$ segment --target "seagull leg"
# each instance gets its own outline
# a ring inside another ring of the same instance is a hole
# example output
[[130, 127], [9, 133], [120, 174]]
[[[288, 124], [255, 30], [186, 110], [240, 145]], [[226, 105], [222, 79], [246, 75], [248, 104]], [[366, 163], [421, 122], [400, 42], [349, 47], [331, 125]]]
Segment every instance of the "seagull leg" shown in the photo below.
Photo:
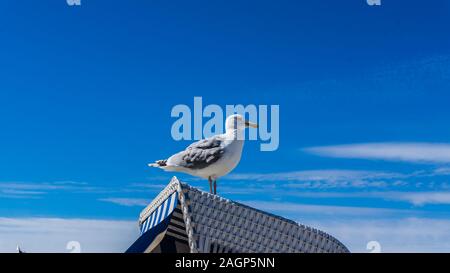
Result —
[[210, 193], [213, 193], [212, 186], [212, 181], [211, 177], [208, 177], [209, 185], [210, 189]]
[[217, 190], [216, 192], [217, 184], [217, 180], [214, 180], [214, 193], [216, 196]]

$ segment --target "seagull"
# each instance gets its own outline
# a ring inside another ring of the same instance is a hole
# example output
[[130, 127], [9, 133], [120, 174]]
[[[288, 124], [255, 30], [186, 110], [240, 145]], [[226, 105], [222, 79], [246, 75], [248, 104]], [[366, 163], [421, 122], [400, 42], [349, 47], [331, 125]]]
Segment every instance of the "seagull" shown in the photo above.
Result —
[[149, 164], [150, 167], [154, 167], [162, 169], [166, 171], [170, 171], [186, 173], [201, 178], [208, 179], [210, 188], [210, 193], [216, 194], [217, 183], [217, 179], [226, 175], [232, 171], [237, 166], [240, 161], [244, 145], [243, 132], [247, 127], [258, 128], [258, 124], [244, 120], [243, 115], [235, 114], [228, 117], [225, 124], [226, 129], [225, 134], [216, 135], [212, 137], [201, 140], [190, 145], [185, 150], [175, 154], [167, 159], [159, 160], [154, 163]]

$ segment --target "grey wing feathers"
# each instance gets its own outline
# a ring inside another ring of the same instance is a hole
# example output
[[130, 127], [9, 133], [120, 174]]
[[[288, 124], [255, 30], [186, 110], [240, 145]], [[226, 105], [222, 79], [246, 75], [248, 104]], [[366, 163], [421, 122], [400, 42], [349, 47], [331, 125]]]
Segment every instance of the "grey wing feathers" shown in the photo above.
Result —
[[184, 151], [177, 154], [175, 160], [178, 165], [186, 168], [195, 169], [200, 169], [204, 168], [220, 159], [224, 151], [222, 145], [222, 138], [216, 136], [212, 138], [206, 139], [196, 142], [192, 144]]

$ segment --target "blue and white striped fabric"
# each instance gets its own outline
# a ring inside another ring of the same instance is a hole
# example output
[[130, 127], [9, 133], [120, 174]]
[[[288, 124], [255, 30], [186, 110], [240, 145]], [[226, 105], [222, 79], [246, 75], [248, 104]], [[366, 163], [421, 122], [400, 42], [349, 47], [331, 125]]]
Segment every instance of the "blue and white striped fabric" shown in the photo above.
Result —
[[177, 192], [176, 192], [171, 195], [156, 209], [154, 211], [146, 220], [141, 226], [141, 235], [143, 234], [160, 223], [169, 216], [170, 216], [172, 212], [173, 212], [177, 205]]

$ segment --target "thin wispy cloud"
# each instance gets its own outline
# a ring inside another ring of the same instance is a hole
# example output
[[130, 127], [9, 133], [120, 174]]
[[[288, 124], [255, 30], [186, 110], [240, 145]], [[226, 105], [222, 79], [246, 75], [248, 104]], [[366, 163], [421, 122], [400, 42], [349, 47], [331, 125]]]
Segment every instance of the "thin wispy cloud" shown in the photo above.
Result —
[[407, 178], [409, 174], [396, 173], [392, 172], [374, 171], [352, 170], [326, 169], [322, 170], [307, 170], [287, 172], [271, 173], [252, 173], [232, 174], [224, 178], [226, 180], [244, 181], [261, 182], [277, 182], [277, 186], [283, 186], [293, 188], [330, 188], [343, 187], [341, 188], [354, 187], [358, 188], [367, 187], [376, 187], [399, 186], [403, 184], [402, 179]]
[[303, 151], [320, 156], [337, 158], [360, 159], [382, 160], [393, 161], [399, 161], [417, 163], [450, 163], [450, 143], [418, 143], [386, 142], [384, 143], [367, 143], [327, 146], [311, 147], [303, 149]]
[[437, 176], [441, 175], [445, 176], [450, 175], [450, 167], [440, 167], [442, 168], [438, 168], [434, 170], [433, 174]]
[[0, 218], [0, 252], [15, 252], [17, 245], [20, 245], [22, 249], [30, 253], [37, 252], [70, 252], [67, 248], [67, 243], [71, 241], [76, 241], [80, 243], [82, 252], [124, 252], [133, 242], [138, 236], [139, 231], [135, 221], [105, 220], [49, 218]]
[[408, 211], [398, 209], [366, 207], [346, 206], [320, 205], [304, 204], [288, 202], [267, 201], [252, 200], [254, 201], [241, 201], [245, 204], [262, 210], [276, 213], [280, 215], [294, 213], [302, 216], [312, 214], [326, 216], [365, 216], [384, 215], [391, 214], [404, 213]]
[[92, 186], [85, 182], [67, 181], [56, 181], [54, 182], [0, 182], [0, 196], [7, 198], [30, 198], [33, 196], [36, 198], [41, 198], [50, 193], [62, 193], [60, 192], [75, 194], [111, 194], [135, 192], [147, 193], [151, 194], [155, 192], [158, 192], [163, 189], [166, 185], [162, 184], [140, 183], [136, 183], [121, 187]]
[[419, 206], [423, 206], [429, 204], [435, 204], [450, 205], [450, 192], [399, 192], [401, 193], [390, 194], [387, 198], [409, 202], [414, 205]]
[[[0, 252], [15, 252], [18, 244], [24, 250], [31, 253], [44, 252], [68, 252], [67, 243], [71, 241], [79, 241], [82, 253], [99, 252], [112, 252], [123, 253], [134, 241], [139, 235], [139, 231], [135, 221], [104, 220], [90, 219], [32, 218], [0, 218]], [[344, 220], [315, 217], [306, 218], [301, 214], [292, 218], [302, 223], [323, 230], [339, 239], [353, 252], [368, 252], [366, 246], [369, 241], [379, 241], [382, 252], [450, 252], [450, 220], [442, 219], [404, 217], [393, 219], [382, 219], [360, 218], [351, 220], [347, 218]]]
[[450, 243], [446, 243], [450, 238], [450, 219], [436, 219], [423, 217], [425, 213], [420, 217], [417, 211], [398, 209], [365, 207], [347, 206], [314, 205], [265, 201], [248, 201], [243, 202], [254, 207], [275, 213], [297, 221], [302, 224], [312, 226], [333, 235], [346, 245], [353, 252], [369, 252], [366, 244], [374, 240], [380, 243], [382, 252], [450, 252]]
[[62, 190], [72, 188], [74, 187], [62, 184], [45, 182], [40, 183], [38, 182], [34, 183], [30, 182], [1, 182], [0, 184], [0, 188], [5, 189], [29, 190], [40, 190], [44, 191], [51, 190]]
[[46, 194], [46, 192], [40, 191], [17, 190], [15, 190], [17, 189], [0, 189], [0, 195], [1, 197], [10, 198], [28, 198], [32, 199], [41, 198], [41, 196]]
[[266, 181], [275, 181], [279, 180], [294, 181], [322, 181], [326, 180], [331, 181], [336, 181], [346, 179], [367, 179], [400, 178], [404, 176], [404, 175], [397, 173], [384, 172], [351, 170], [329, 169], [325, 169], [323, 170], [306, 170], [289, 172], [271, 173], [259, 173], [237, 174], [230, 175], [225, 179], [236, 180], [243, 180]]
[[261, 174], [255, 173], [230, 175], [231, 182], [224, 181], [221, 190], [225, 194], [241, 196], [250, 196], [261, 193], [270, 198], [280, 198], [339, 199], [345, 199], [352, 202], [359, 202], [363, 200], [377, 199], [389, 205], [393, 202], [401, 202], [408, 203], [414, 206], [423, 206], [433, 204], [446, 205], [450, 204], [450, 188], [447, 182], [438, 176], [448, 176], [446, 167], [428, 170], [418, 170], [407, 173], [401, 173], [377, 171], [331, 170], [319, 170]]
[[239, 187], [227, 186], [227, 182], [221, 189], [225, 189], [227, 193], [242, 194], [248, 194], [266, 191], [269, 187], [271, 191], [284, 191], [289, 195], [293, 193], [286, 190], [302, 189], [300, 190], [315, 189], [319, 190], [322, 189], [345, 188], [364, 189], [379, 189], [390, 190], [405, 188], [411, 188], [427, 190], [446, 190], [450, 189], [450, 184], [442, 179], [450, 175], [450, 169], [446, 167], [441, 167], [433, 169], [422, 169], [404, 173], [388, 171], [364, 170], [331, 169], [315, 170], [306, 170], [286, 172], [270, 173], [248, 173], [232, 174], [223, 178], [223, 181], [232, 180], [234, 184], [239, 183], [243, 184]]
[[367, 248], [367, 243], [371, 241], [377, 241], [381, 247], [381, 252], [450, 252], [450, 220], [446, 219], [440, 219], [409, 217], [401, 217], [393, 219], [357, 219], [340, 221], [338, 220], [319, 219], [321, 220], [298, 218], [303, 223], [316, 227], [329, 233], [337, 238], [342, 242], [353, 252], [370, 252]]
[[310, 192], [299, 192], [289, 194], [292, 196], [308, 198], [318, 198], [322, 199], [331, 198], [329, 199], [343, 198], [347, 199], [362, 198], [366, 199], [371, 198], [382, 199], [390, 201], [397, 201], [406, 202], [411, 204], [415, 206], [422, 206], [430, 204], [450, 205], [450, 191], [421, 192], [417, 191], [416, 192], [404, 191], [405, 192], [397, 191], [356, 192]]
[[132, 206], [145, 206], [149, 204], [151, 200], [147, 199], [135, 198], [102, 198], [98, 200], [100, 201], [112, 203], [118, 205], [131, 207]]
[[[160, 183], [156, 184], [150, 183], [133, 183], [124, 189], [124, 191], [131, 191], [129, 192], [135, 191], [139, 191], [148, 192], [148, 191], [152, 192], [156, 191], [160, 191], [166, 187], [168, 185], [166, 184]], [[171, 180], [167, 178], [166, 182]]]
[[101, 188], [89, 186], [87, 183], [82, 182], [68, 181], [56, 181], [54, 182], [0, 182], [0, 196], [7, 198], [40, 198], [47, 194], [51, 192], [58, 192], [63, 191], [76, 193], [85, 192], [99, 192], [103, 190]]

